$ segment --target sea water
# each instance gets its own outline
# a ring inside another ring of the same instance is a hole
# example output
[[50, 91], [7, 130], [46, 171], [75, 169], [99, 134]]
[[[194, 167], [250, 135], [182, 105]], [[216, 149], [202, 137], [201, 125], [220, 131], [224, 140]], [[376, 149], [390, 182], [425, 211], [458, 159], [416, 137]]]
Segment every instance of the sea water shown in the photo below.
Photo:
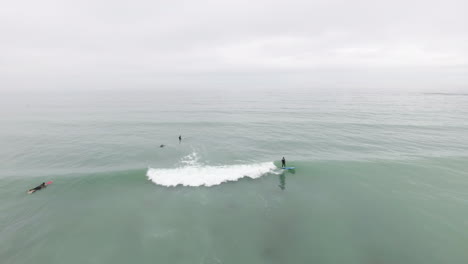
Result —
[[[384, 93], [321, 93], [306, 91], [204, 91], [187, 89], [178, 91], [119, 91], [3, 92], [0, 101], [0, 264], [165, 263], [300, 263], [393, 264], [468, 263], [468, 94]], [[31, 195], [26, 194], [27, 190], [46, 181], [53, 181], [52, 185]], [[296, 170], [286, 171], [280, 170], [282, 156]]]

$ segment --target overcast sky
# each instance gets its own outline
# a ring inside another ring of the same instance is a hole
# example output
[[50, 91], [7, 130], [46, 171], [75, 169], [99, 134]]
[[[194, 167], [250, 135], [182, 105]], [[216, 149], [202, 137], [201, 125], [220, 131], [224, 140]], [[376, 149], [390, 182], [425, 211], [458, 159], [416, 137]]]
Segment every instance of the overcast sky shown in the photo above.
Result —
[[468, 90], [468, 0], [386, 0], [316, 0], [302, 1], [230, 0], [168, 1], [75, 0], [16, 0], [1, 2], [0, 7], [0, 89], [35, 88], [56, 88], [67, 89], [89, 87], [104, 88], [147, 87], [225, 87], [232, 88], [299, 87], [317, 89], [356, 87], [395, 89], [425, 88], [435, 90]]

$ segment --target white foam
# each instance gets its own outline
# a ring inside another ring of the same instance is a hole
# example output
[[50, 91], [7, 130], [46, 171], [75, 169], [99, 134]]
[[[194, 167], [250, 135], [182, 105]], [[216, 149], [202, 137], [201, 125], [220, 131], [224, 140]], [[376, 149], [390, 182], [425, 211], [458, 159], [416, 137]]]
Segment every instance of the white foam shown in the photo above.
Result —
[[194, 152], [184, 157], [180, 160], [180, 163], [187, 166], [197, 166], [199, 164], [198, 162], [200, 158], [196, 152], [194, 150]]
[[187, 166], [169, 169], [162, 169], [148, 168], [147, 175], [148, 179], [159, 185], [168, 186], [175, 186], [179, 185], [188, 186], [211, 186], [218, 185], [224, 182], [231, 181], [236, 181], [241, 178], [248, 177], [253, 179], [258, 178], [268, 173], [274, 173], [274, 170], [278, 168], [272, 162], [268, 162], [251, 164], [227, 165], [223, 166], [201, 166], [196, 163], [197, 158], [195, 155], [194, 162], [186, 162]]

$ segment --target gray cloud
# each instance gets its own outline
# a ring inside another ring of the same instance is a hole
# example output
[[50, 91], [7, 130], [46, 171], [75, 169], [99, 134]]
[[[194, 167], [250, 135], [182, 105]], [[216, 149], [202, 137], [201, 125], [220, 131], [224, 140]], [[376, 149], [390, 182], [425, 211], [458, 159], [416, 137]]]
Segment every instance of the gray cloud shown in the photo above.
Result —
[[249, 86], [295, 85], [302, 86], [375, 86], [404, 88], [409, 86], [464, 89], [468, 83], [468, 19], [464, 12], [468, 9], [467, 1], [443, 1], [373, 1], [369, 0], [349, 1], [297, 1], [244, 1], [48, 1], [19, 0], [3, 3], [0, 12], [0, 82], [1, 88], [62, 86], [103, 85], [110, 87], [141, 86], [219, 86], [227, 84]]

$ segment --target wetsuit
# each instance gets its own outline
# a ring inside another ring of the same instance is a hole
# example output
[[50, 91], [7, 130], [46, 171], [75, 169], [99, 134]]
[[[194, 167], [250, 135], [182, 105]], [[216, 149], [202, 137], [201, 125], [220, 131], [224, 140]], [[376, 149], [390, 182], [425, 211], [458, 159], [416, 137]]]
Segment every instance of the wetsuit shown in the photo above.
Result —
[[46, 187], [45, 183], [42, 183], [42, 184], [34, 188], [29, 190], [30, 191], [34, 191], [34, 192], [41, 189]]
[[286, 161], [284, 157], [283, 156], [282, 162], [282, 166], [283, 168], [286, 167]]

